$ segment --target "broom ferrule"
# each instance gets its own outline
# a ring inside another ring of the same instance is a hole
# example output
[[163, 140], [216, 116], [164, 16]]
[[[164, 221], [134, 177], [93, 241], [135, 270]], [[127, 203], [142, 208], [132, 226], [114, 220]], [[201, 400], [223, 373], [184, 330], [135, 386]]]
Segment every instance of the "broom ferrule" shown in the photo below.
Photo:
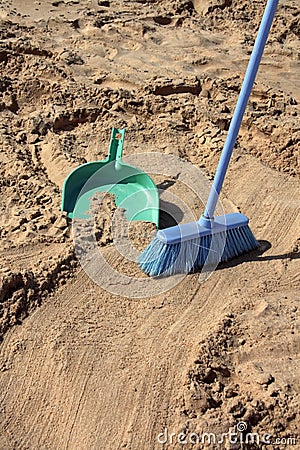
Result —
[[211, 229], [213, 228], [214, 224], [214, 218], [212, 217], [213, 218], [208, 217], [203, 214], [200, 218], [198, 222], [199, 225], [206, 228]]

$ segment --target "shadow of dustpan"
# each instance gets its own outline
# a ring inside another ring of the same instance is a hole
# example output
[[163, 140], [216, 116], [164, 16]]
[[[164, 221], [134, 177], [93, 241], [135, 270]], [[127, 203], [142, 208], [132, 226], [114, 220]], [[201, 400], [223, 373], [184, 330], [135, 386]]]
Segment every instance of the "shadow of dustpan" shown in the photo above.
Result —
[[82, 165], [73, 170], [64, 181], [62, 193], [62, 210], [67, 212], [69, 218], [73, 218], [85, 219], [90, 217], [91, 213], [91, 203], [93, 199], [98, 192], [107, 192], [114, 195], [116, 206], [125, 209], [125, 215], [128, 221], [139, 221], [154, 222], [158, 228], [159, 216], [159, 197], [157, 188], [152, 179], [145, 173], [141, 170], [133, 166], [126, 164], [122, 161], [122, 152], [125, 133], [125, 129], [119, 130], [113, 127], [110, 141], [108, 157], [104, 160], [91, 162]]

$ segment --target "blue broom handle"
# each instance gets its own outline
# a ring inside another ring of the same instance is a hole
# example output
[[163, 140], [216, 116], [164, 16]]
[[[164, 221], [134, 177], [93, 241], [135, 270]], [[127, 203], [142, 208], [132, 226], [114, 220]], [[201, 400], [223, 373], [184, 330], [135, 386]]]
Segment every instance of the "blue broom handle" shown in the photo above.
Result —
[[272, 23], [276, 10], [278, 4], [278, 0], [268, 0], [253, 49], [239, 96], [235, 110], [232, 118], [227, 136], [214, 179], [212, 188], [205, 208], [204, 217], [213, 219], [215, 209], [227, 170], [232, 152], [234, 147], [241, 123], [259, 66], [264, 49]]

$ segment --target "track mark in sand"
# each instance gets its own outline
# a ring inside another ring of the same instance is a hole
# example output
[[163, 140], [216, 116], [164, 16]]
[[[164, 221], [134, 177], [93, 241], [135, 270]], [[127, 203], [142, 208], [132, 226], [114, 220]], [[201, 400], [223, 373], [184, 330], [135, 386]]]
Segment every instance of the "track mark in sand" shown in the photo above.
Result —
[[[229, 171], [231, 175], [226, 180], [225, 187], [227, 195], [233, 200], [236, 207], [250, 219], [250, 226], [255, 231], [256, 239], [270, 240], [272, 247], [269, 252], [271, 254], [278, 251], [289, 252], [293, 242], [299, 235], [298, 219], [300, 215], [299, 201], [300, 195], [300, 190], [298, 182], [267, 167], [253, 157], [246, 155], [236, 161], [238, 162], [233, 161]], [[250, 181], [256, 179], [261, 180], [261, 187], [259, 188], [257, 184]], [[235, 177], [240, 181], [234, 184]], [[244, 187], [242, 190], [240, 186]]]
[[[14, 415], [17, 416], [14, 420], [18, 421], [20, 417], [19, 410], [19, 406], [21, 406], [21, 410], [25, 406], [25, 402], [20, 405], [20, 401], [23, 397], [24, 391], [29, 392], [31, 387], [30, 383], [26, 388], [26, 383], [31, 379], [30, 374], [28, 378], [27, 375], [29, 372], [31, 367], [31, 363], [35, 349], [33, 347], [30, 352], [29, 357], [23, 362], [26, 366], [22, 374], [18, 373], [18, 383], [16, 388], [9, 389], [13, 381], [13, 377], [9, 378], [6, 384], [6, 389], [2, 391], [4, 394], [1, 400], [1, 404], [4, 404], [6, 400], [9, 406], [9, 410], [7, 407], [7, 412], [10, 411], [10, 413], [14, 412]], [[8, 354], [13, 353], [12, 357], [8, 357], [8, 361], [10, 360], [9, 370], [13, 370], [14, 366], [14, 358], [17, 351], [14, 350]], [[9, 415], [8, 418], [2, 421], [2, 425], [5, 431], [7, 428], [11, 419]], [[8, 370], [8, 374], [10, 373]]]
[[9, 439], [3, 432], [0, 436], [0, 448], [1, 450], [5, 450], [11, 448], [12, 448], [11, 443], [9, 440]]
[[[146, 425], [143, 421], [142, 407], [152, 411], [152, 422], [147, 420], [146, 428], [148, 437], [143, 440], [135, 434], [128, 444], [133, 446], [129, 448], [136, 448], [140, 445], [145, 447], [149, 446], [149, 442], [155, 442], [157, 434], [166, 421], [168, 416], [172, 416], [173, 406], [185, 374], [186, 363], [190, 356], [191, 347], [198, 341], [197, 335], [205, 332], [206, 324], [199, 329], [199, 320], [201, 324], [201, 310], [208, 310], [213, 311], [213, 305], [214, 299], [212, 298], [212, 303], [210, 309], [206, 302], [202, 303], [199, 310], [199, 305], [198, 301], [193, 302], [186, 310], [183, 304], [178, 312], [179, 305], [174, 306], [174, 314], [172, 315], [171, 311], [164, 311], [168, 317], [174, 317], [174, 321], [173, 325], [167, 324], [165, 329], [161, 329], [153, 338], [152, 343], [146, 355], [146, 359], [148, 363], [147, 377], [147, 383], [143, 383], [140, 387], [140, 402], [137, 402], [136, 410], [132, 422], [132, 428], [137, 431]], [[205, 323], [209, 322], [207, 313]], [[208, 298], [205, 293], [206, 289], [202, 297]], [[156, 323], [163, 323], [158, 318]], [[197, 284], [195, 284], [196, 290], [199, 293]], [[163, 396], [160, 392], [164, 392]]]
[[[81, 392], [79, 395], [78, 402], [77, 400], [77, 405], [74, 416], [68, 435], [65, 446], [66, 450], [69, 448], [69, 444], [79, 413], [79, 411], [82, 405], [82, 401], [84, 397], [90, 377], [91, 374], [93, 370], [93, 365], [92, 363], [91, 365], [89, 361], [89, 367], [88, 373], [87, 373], [82, 386]], [[80, 364], [83, 364], [84, 356], [83, 357]]]

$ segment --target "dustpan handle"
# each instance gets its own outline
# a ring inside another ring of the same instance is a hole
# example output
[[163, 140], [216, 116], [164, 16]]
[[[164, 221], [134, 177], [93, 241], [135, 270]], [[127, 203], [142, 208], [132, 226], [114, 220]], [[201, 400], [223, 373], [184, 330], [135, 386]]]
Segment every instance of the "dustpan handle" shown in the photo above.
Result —
[[247, 103], [252, 90], [253, 85], [268, 36], [276, 10], [278, 4], [278, 0], [268, 0], [261, 23], [249, 62], [245, 76], [234, 113], [232, 118], [227, 136], [214, 179], [212, 188], [205, 208], [204, 217], [212, 219], [225, 176], [240, 127]]
[[122, 156], [124, 139], [125, 137], [125, 128], [123, 129], [118, 129], [113, 127], [112, 130], [111, 136], [108, 153], [108, 160], [109, 162], [114, 161], [121, 160]]

